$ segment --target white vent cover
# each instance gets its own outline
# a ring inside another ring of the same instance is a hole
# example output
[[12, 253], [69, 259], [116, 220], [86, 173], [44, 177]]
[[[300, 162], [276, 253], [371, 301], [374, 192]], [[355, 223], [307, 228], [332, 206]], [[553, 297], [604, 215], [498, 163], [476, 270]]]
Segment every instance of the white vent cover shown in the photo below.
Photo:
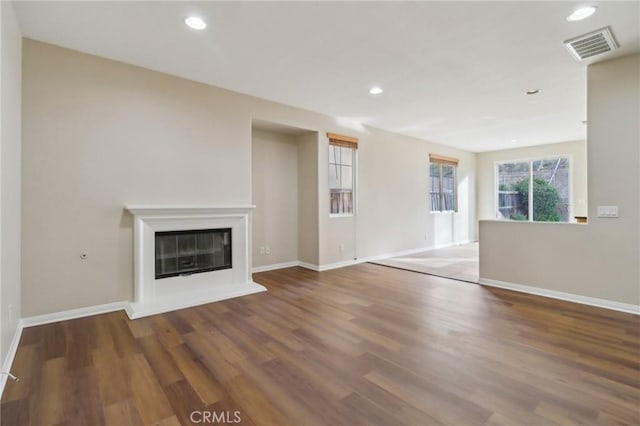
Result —
[[582, 60], [614, 50], [618, 47], [612, 34], [609, 27], [605, 27], [583, 35], [564, 41], [564, 45], [577, 60]]

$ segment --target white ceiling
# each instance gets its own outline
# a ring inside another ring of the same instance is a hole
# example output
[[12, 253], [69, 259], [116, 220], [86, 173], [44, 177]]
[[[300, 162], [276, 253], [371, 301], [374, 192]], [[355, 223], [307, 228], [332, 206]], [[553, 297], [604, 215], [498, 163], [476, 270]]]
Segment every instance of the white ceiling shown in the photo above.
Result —
[[[561, 41], [609, 25], [621, 49], [589, 61], [593, 62], [640, 51], [640, 2], [586, 1], [599, 7], [595, 15], [583, 21], [570, 23], [564, 17], [586, 2], [131, 2], [28, 2], [14, 4], [24, 36], [341, 118], [355, 120], [368, 125], [477, 152], [581, 139], [585, 138], [586, 100], [586, 63], [573, 60]], [[182, 23], [189, 14], [200, 14], [209, 24], [204, 32], [195, 32]], [[367, 90], [373, 85], [384, 87], [384, 94], [372, 97]], [[525, 96], [522, 92], [535, 87], [543, 91], [537, 96]]]

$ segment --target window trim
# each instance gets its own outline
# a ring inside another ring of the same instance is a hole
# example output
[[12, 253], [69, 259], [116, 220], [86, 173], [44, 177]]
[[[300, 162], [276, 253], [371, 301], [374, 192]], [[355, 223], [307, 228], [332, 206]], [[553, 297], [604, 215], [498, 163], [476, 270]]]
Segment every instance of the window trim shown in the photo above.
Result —
[[454, 178], [454, 187], [453, 191], [454, 205], [452, 210], [433, 210], [431, 200], [429, 197], [429, 211], [433, 214], [440, 214], [457, 213], [459, 209], [458, 196], [458, 160], [453, 158], [434, 155], [430, 153], [429, 158], [429, 182], [430, 180], [429, 193], [431, 194], [432, 183], [431, 168], [434, 164], [440, 167], [439, 193], [440, 199], [439, 206], [445, 206], [442, 173], [443, 167], [448, 166], [453, 168]]
[[[539, 156], [506, 160], [498, 160], [494, 161], [494, 188], [493, 193], [494, 203], [494, 210], [493, 215], [495, 220], [512, 222], [559, 223], [563, 224], [572, 223], [572, 219], [574, 212], [574, 208], [573, 197], [574, 193], [573, 182], [573, 176], [574, 172], [573, 167], [573, 154], [550, 154]], [[533, 162], [543, 160], [553, 159], [554, 158], [566, 158], [569, 166], [568, 209], [568, 220], [564, 222], [533, 221]], [[498, 169], [499, 165], [520, 162], [529, 162], [529, 184], [528, 217], [528, 221], [520, 221], [504, 218], [500, 220], [497, 216], [499, 209], [499, 201], [498, 192], [499, 188]]]
[[[352, 211], [348, 213], [331, 213], [331, 188], [328, 188], [329, 204], [329, 218], [336, 218], [355, 217], [357, 213], [358, 205], [357, 189], [358, 185], [358, 140], [357, 138], [331, 133], [327, 132], [327, 136], [329, 140], [328, 148], [335, 146], [342, 148], [352, 149], [352, 161]], [[327, 171], [331, 164], [330, 159], [328, 154], [327, 161]], [[326, 151], [329, 155], [329, 150]]]

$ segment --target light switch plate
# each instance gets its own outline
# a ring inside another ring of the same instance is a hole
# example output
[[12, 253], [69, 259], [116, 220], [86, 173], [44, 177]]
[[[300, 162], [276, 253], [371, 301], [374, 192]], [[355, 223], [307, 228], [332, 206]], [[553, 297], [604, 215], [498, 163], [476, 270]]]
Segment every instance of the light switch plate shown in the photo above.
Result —
[[598, 206], [597, 209], [597, 215], [598, 217], [607, 218], [615, 218], [619, 217], [618, 210], [618, 206]]

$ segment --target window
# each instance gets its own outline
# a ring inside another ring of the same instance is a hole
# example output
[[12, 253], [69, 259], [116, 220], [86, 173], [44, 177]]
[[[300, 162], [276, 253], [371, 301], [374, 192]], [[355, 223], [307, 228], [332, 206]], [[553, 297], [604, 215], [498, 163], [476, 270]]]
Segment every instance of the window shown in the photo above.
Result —
[[[529, 161], [525, 162], [515, 162], [498, 164], [497, 168], [498, 190], [498, 205], [497, 218], [501, 219], [522, 220], [529, 220], [528, 201], [528, 193], [530, 174]], [[523, 199], [523, 195], [527, 199], [526, 203]], [[526, 188], [526, 193], [520, 191]]]
[[542, 159], [517, 161], [498, 163], [496, 167], [497, 187], [497, 196], [496, 217], [499, 219], [547, 222], [568, 222], [570, 215], [570, 162], [568, 157], [555, 157]]
[[430, 173], [431, 187], [430, 191], [431, 209], [432, 212], [453, 212], [457, 211], [457, 195], [456, 172], [458, 161], [457, 159], [430, 154]]
[[355, 165], [357, 143], [357, 139], [345, 136], [328, 133], [329, 141], [329, 180], [330, 202], [330, 215], [350, 215], [354, 213]]

